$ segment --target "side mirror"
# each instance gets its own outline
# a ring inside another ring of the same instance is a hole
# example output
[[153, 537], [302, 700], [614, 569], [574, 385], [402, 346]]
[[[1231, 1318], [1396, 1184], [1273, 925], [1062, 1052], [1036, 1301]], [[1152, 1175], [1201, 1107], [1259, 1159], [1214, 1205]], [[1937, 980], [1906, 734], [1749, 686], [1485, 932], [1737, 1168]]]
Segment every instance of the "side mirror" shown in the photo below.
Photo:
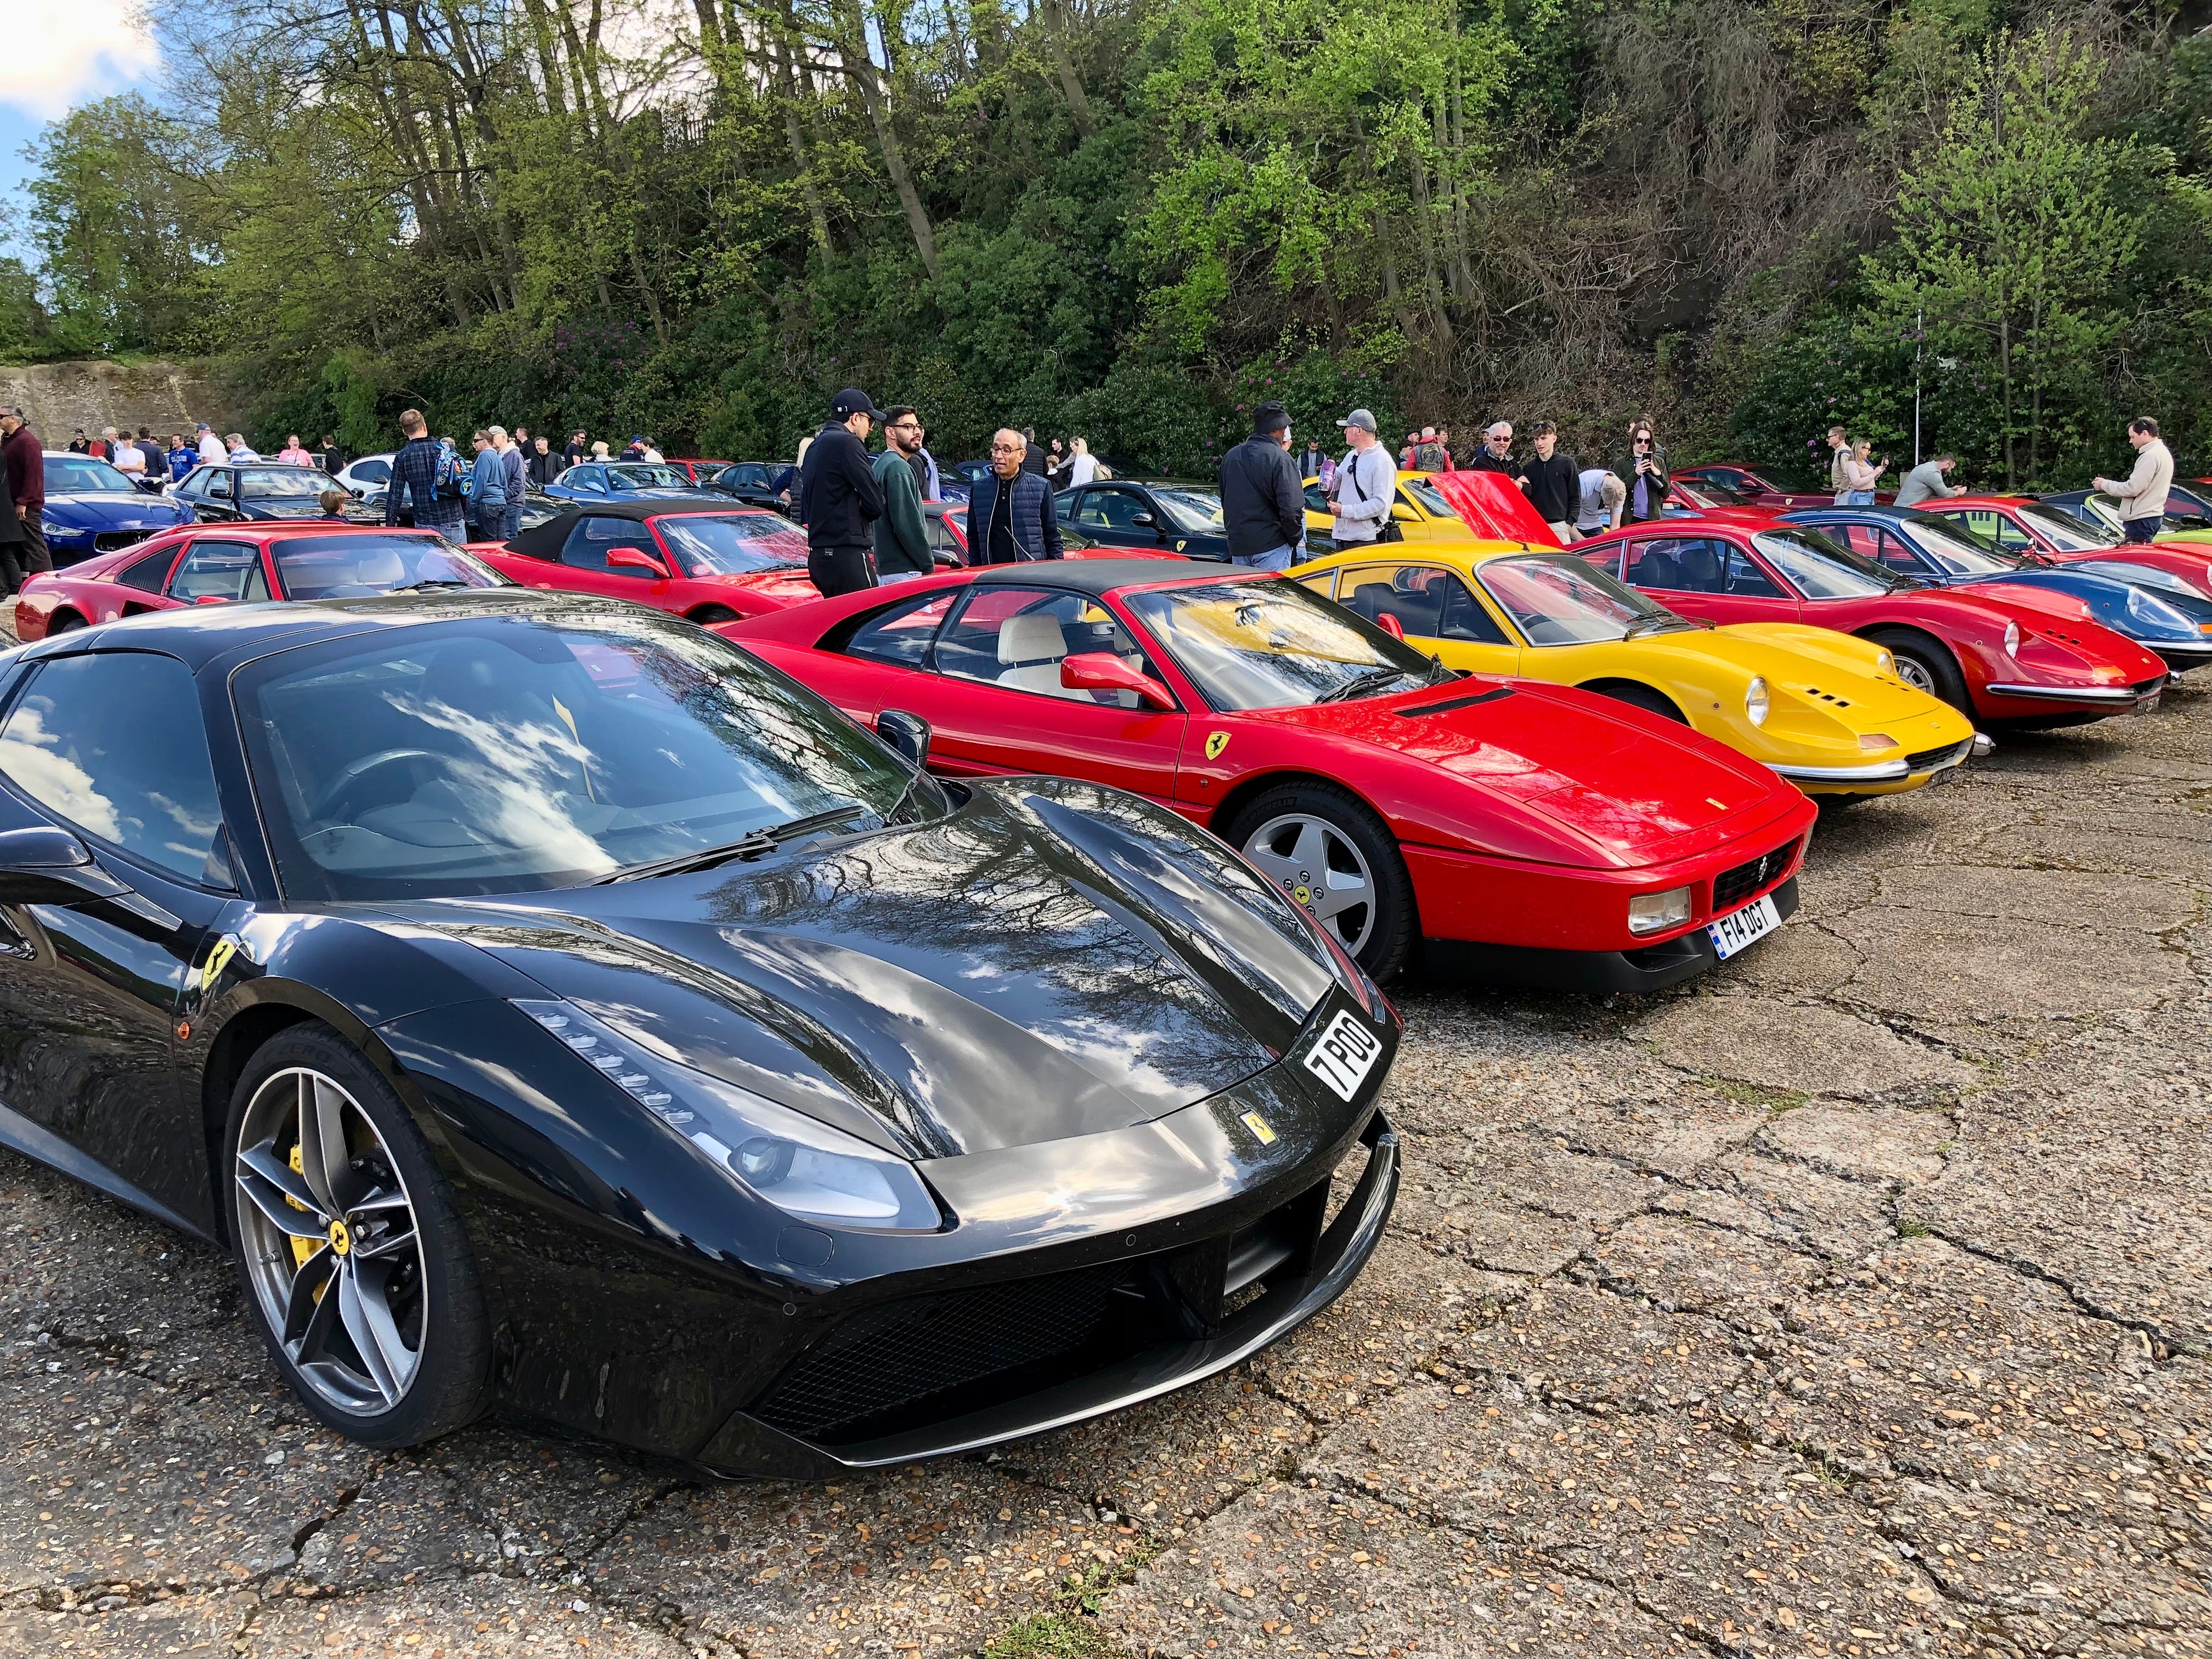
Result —
[[1158, 681], [1135, 669], [1113, 653], [1077, 653], [1061, 659], [1060, 679], [1062, 688], [1090, 691], [1127, 691], [1135, 694], [1142, 706], [1158, 709], [1171, 709], [1176, 706], [1171, 693]]
[[70, 904], [93, 898], [136, 897], [133, 890], [94, 863], [88, 848], [73, 833], [54, 827], [34, 827], [0, 832], [0, 902]]
[[659, 559], [638, 548], [631, 546], [618, 546], [610, 550], [606, 556], [608, 567], [611, 569], [636, 569], [647, 572], [660, 580], [668, 580], [668, 571]]
[[1395, 614], [1382, 612], [1376, 618], [1376, 625], [1383, 631], [1396, 639], [1402, 641], [1405, 637], [1404, 629]]
[[875, 730], [880, 740], [919, 771], [926, 768], [932, 739], [932, 729], [927, 720], [906, 711], [887, 709], [878, 715]]
[[1154, 526], [1156, 521], [1153, 514], [1146, 512], [1139, 512], [1133, 516], [1130, 521], [1133, 527], [1142, 528], [1150, 528]]
[[1412, 508], [1401, 502], [1393, 504], [1390, 515], [1394, 521], [1405, 522], [1418, 522], [1418, 516]]

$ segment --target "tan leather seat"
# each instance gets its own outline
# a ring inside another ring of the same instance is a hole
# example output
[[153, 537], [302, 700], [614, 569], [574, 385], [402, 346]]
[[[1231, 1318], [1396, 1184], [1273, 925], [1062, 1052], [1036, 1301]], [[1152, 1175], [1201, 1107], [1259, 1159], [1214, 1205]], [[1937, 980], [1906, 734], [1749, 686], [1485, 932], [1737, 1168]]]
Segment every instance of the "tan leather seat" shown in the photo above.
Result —
[[1000, 627], [998, 641], [999, 660], [1008, 665], [1001, 670], [995, 683], [1006, 687], [1071, 697], [1087, 696], [1085, 693], [1069, 690], [1060, 684], [1060, 664], [1068, 653], [1059, 619], [1046, 613], [1025, 613], [1008, 618]]

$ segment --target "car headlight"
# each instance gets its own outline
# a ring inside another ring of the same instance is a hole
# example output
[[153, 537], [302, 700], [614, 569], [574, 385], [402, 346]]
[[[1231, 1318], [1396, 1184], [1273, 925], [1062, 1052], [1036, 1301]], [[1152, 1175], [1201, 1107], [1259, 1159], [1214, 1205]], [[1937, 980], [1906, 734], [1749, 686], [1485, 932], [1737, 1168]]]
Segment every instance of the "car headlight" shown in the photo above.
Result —
[[2140, 624], [2170, 630], [2177, 629], [2187, 631], [2191, 629], [2189, 619], [2175, 608], [2152, 594], [2131, 586], [2126, 595], [2125, 608], [2130, 617]]
[[2008, 656], [2017, 657], [2021, 635], [2021, 629], [2016, 621], [2008, 621], [2003, 639], [2003, 647]]
[[1628, 902], [1628, 928], [1632, 934], [1644, 935], [1685, 924], [1690, 920], [1692, 910], [1692, 890], [1687, 885], [1655, 894], [1632, 896]]
[[685, 1139], [719, 1170], [775, 1207], [804, 1221], [876, 1231], [931, 1231], [941, 1226], [940, 1209], [912, 1164], [828, 1125], [721, 1079], [660, 1058], [566, 1001], [515, 1000], [514, 1004], [566, 1048]]
[[1769, 715], [1771, 704], [1767, 684], [1763, 677], [1754, 676], [1747, 687], [1745, 698], [1745, 711], [1747, 718], [1754, 726], [1763, 726]]
[[1878, 651], [1875, 666], [1876, 673], [1894, 677], [1897, 672], [1896, 659], [1892, 653], [1887, 649]]

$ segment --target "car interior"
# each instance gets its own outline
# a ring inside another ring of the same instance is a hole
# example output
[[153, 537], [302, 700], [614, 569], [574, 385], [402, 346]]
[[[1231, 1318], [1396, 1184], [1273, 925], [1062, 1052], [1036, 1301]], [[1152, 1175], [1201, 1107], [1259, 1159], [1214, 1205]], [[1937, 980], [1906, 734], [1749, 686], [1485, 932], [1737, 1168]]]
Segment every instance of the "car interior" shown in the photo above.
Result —
[[251, 543], [195, 540], [178, 569], [168, 588], [170, 598], [191, 605], [204, 599], [217, 599], [231, 603], [256, 603], [270, 599], [258, 547]]
[[1072, 653], [1111, 653], [1146, 675], [1158, 678], [1150, 663], [1112, 614], [1086, 596], [1042, 590], [994, 587], [975, 592], [936, 640], [935, 666], [944, 674], [1071, 700], [1132, 708], [1140, 706], [1136, 692], [1125, 690], [1097, 691], [1064, 687], [1060, 679], [1061, 660]]
[[1393, 568], [1365, 567], [1344, 572], [1342, 603], [1372, 623], [1390, 617], [1405, 635], [1490, 644], [1510, 643], [1502, 629], [1452, 571], [1436, 565], [1404, 565]]

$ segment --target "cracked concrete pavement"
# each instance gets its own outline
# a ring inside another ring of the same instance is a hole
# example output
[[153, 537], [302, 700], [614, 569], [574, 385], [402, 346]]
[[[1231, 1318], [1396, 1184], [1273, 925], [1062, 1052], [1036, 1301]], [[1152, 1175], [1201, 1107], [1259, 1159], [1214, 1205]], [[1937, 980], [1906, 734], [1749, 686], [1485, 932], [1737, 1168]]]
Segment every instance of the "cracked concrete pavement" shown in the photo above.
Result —
[[489, 1424], [406, 1454], [349, 1447], [298, 1409], [240, 1322], [228, 1261], [16, 1158], [0, 1164], [0, 1655], [2212, 1655], [2212, 691], [2181, 686], [2152, 719], [2013, 738], [1953, 787], [1824, 817], [1796, 921], [1703, 983], [1640, 1002], [1400, 988], [1410, 1036], [1387, 1099], [1405, 1133], [1407, 1179], [1390, 1237], [1341, 1304], [1238, 1370], [1142, 1409], [976, 1458], [830, 1486], [717, 1485], [620, 1452]]

